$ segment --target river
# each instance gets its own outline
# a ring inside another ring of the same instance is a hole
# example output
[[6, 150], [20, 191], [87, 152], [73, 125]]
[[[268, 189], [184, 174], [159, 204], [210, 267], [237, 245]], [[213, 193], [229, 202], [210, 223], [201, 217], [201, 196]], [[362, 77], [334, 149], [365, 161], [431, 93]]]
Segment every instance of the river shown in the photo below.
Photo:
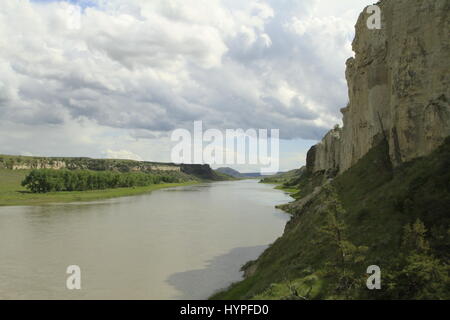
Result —
[[[287, 194], [255, 180], [209, 183], [158, 190], [147, 194], [86, 203], [59, 204], [29, 207], [0, 207], [0, 299], [203, 299], [243, 277], [239, 269], [244, 263], [255, 258], [282, 233], [289, 216], [273, 206], [292, 200]], [[78, 265], [81, 270], [81, 290], [68, 290], [66, 286], [66, 270], [69, 265]]]

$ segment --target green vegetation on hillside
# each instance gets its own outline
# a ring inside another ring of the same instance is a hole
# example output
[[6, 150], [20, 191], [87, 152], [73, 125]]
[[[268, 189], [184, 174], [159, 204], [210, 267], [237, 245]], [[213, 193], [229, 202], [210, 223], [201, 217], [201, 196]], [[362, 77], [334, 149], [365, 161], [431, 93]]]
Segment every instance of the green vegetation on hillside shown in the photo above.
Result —
[[240, 172], [229, 167], [222, 167], [215, 169], [215, 171], [218, 174], [224, 174], [224, 175], [233, 177], [237, 179], [238, 178], [243, 178], [243, 176]]
[[226, 181], [233, 180], [237, 180], [239, 179], [233, 176], [217, 170], [213, 170], [215, 175], [221, 180]]
[[[224, 180], [224, 176], [222, 175], [217, 174], [217, 172], [211, 169], [211, 167], [207, 164], [181, 164], [180, 167], [182, 172], [186, 174], [190, 175], [202, 180], [215, 181], [220, 181]], [[227, 176], [225, 180], [231, 179]]]
[[305, 170], [304, 166], [303, 168], [291, 170], [287, 172], [280, 173], [266, 177], [265, 177], [259, 182], [264, 183], [279, 184], [283, 184], [294, 179], [299, 177], [303, 174]]
[[[246, 279], [215, 295], [211, 299], [248, 299], [252, 298], [289, 299], [295, 298], [316, 299], [329, 299], [333, 298], [352, 299], [358, 298], [375, 299], [450, 299], [449, 267], [450, 245], [450, 137], [442, 146], [430, 155], [393, 168], [389, 160], [387, 143], [383, 142], [373, 149], [354, 166], [328, 183], [334, 192], [327, 191], [327, 178], [319, 173], [303, 175], [294, 185], [299, 189], [299, 198], [303, 197], [317, 188], [321, 188], [319, 193], [301, 206], [290, 205], [295, 210], [282, 236], [276, 241], [255, 261], [247, 263], [244, 267]], [[366, 267], [377, 264], [381, 269], [382, 290], [368, 290], [365, 285]], [[346, 257], [353, 256], [353, 261], [339, 265], [336, 259], [340, 247], [346, 247]], [[338, 220], [330, 222], [330, 205], [336, 200], [336, 206], [341, 208]], [[343, 238], [330, 240], [334, 233], [324, 233], [324, 229], [330, 231], [333, 227], [341, 230]]]
[[298, 179], [306, 174], [305, 167], [300, 168], [288, 171], [289, 172], [280, 173], [266, 177], [260, 180], [260, 183], [275, 184], [277, 189], [282, 190], [290, 194], [294, 198], [298, 198], [298, 193], [299, 191], [296, 185], [294, 184], [291, 185], [290, 182]]
[[140, 172], [153, 174], [158, 171], [171, 172], [180, 172], [186, 175], [192, 176], [200, 180], [217, 181], [223, 180], [224, 177], [219, 175], [207, 164], [180, 164], [130, 160], [116, 159], [99, 159], [76, 157], [42, 157], [26, 156], [0, 155], [0, 169], [20, 169], [24, 170], [39, 169], [58, 169], [81, 170], [126, 172]]

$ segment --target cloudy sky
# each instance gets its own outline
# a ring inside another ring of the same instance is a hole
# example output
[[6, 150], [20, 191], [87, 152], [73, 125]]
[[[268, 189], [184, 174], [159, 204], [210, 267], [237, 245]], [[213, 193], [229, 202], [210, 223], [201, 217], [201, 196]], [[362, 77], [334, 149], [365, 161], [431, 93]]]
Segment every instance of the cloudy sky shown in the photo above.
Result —
[[[0, 11], [0, 153], [26, 155], [112, 157], [170, 162], [171, 132], [178, 128], [192, 129], [194, 120], [202, 120], [205, 129], [265, 128], [281, 130], [281, 170], [296, 168], [305, 163], [306, 150], [341, 119], [339, 109], [347, 104], [347, 90], [344, 76], [345, 60], [352, 55], [351, 44], [358, 15], [372, 0], [154, 0], [81, 0], [61, 1], [39, 0], [2, 0]], [[241, 171], [254, 171], [256, 167], [240, 166]]]

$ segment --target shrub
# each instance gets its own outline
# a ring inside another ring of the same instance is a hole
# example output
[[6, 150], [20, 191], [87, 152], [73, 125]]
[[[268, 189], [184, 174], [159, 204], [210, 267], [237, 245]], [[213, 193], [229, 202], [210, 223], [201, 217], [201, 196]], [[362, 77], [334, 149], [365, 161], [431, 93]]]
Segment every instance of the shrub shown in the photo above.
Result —
[[33, 193], [42, 193], [64, 191], [74, 191], [97, 190], [111, 188], [131, 187], [140, 186], [145, 186], [162, 183], [171, 183], [180, 182], [181, 179], [174, 174], [168, 173], [123, 173], [108, 171], [72, 170], [63, 170], [37, 169], [31, 171], [22, 182], [22, 186], [24, 186]]

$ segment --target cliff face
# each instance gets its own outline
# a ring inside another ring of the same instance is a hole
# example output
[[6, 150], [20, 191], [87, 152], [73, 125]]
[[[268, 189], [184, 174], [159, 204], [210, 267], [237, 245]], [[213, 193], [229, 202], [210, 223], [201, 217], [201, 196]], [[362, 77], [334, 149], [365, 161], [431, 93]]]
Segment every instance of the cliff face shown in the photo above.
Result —
[[339, 172], [340, 163], [341, 143], [340, 145], [342, 134], [342, 129], [336, 127], [332, 130], [327, 133], [320, 143], [314, 146], [308, 151], [307, 158], [307, 170], [312, 172], [321, 171], [330, 171], [334, 173]]
[[341, 173], [351, 167], [384, 137], [388, 142], [390, 158], [394, 166], [421, 156], [425, 156], [438, 147], [450, 133], [450, 68], [450, 0], [397, 0], [395, 1], [382, 1], [378, 4], [381, 9], [383, 27], [379, 30], [369, 30], [365, 24], [369, 16], [365, 11], [361, 14], [356, 25], [356, 35], [352, 45], [356, 58], [350, 58], [347, 62], [346, 76], [348, 85], [349, 103], [347, 107], [342, 109], [344, 125], [342, 129], [334, 129], [327, 134], [321, 142], [310, 150], [307, 161], [309, 170], [313, 172], [333, 170]]
[[16, 170], [25, 169], [56, 169], [54, 170], [65, 169], [110, 170], [115, 171], [128, 172], [163, 171], [181, 171], [181, 167], [178, 165], [167, 163], [158, 163], [143, 161], [112, 159], [71, 158], [34, 157], [24, 156], [6, 156], [0, 155], [0, 168]]
[[140, 172], [163, 171], [172, 171], [181, 172], [195, 177], [200, 179], [209, 180], [214, 180], [219, 181], [225, 179], [213, 171], [209, 164], [185, 164], [163, 163], [130, 160], [112, 159], [73, 158], [53, 157], [10, 156], [9, 156], [0, 155], [0, 169], [8, 169], [17, 170], [24, 169], [28, 170], [33, 169], [55, 169], [53, 170], [65, 169], [76, 170], [74, 169], [93, 170], [100, 171], [107, 170], [123, 172]]
[[180, 167], [182, 172], [187, 173], [185, 174], [193, 175], [201, 179], [210, 180], [223, 180], [223, 178], [216, 174], [211, 168], [209, 164], [181, 164]]

